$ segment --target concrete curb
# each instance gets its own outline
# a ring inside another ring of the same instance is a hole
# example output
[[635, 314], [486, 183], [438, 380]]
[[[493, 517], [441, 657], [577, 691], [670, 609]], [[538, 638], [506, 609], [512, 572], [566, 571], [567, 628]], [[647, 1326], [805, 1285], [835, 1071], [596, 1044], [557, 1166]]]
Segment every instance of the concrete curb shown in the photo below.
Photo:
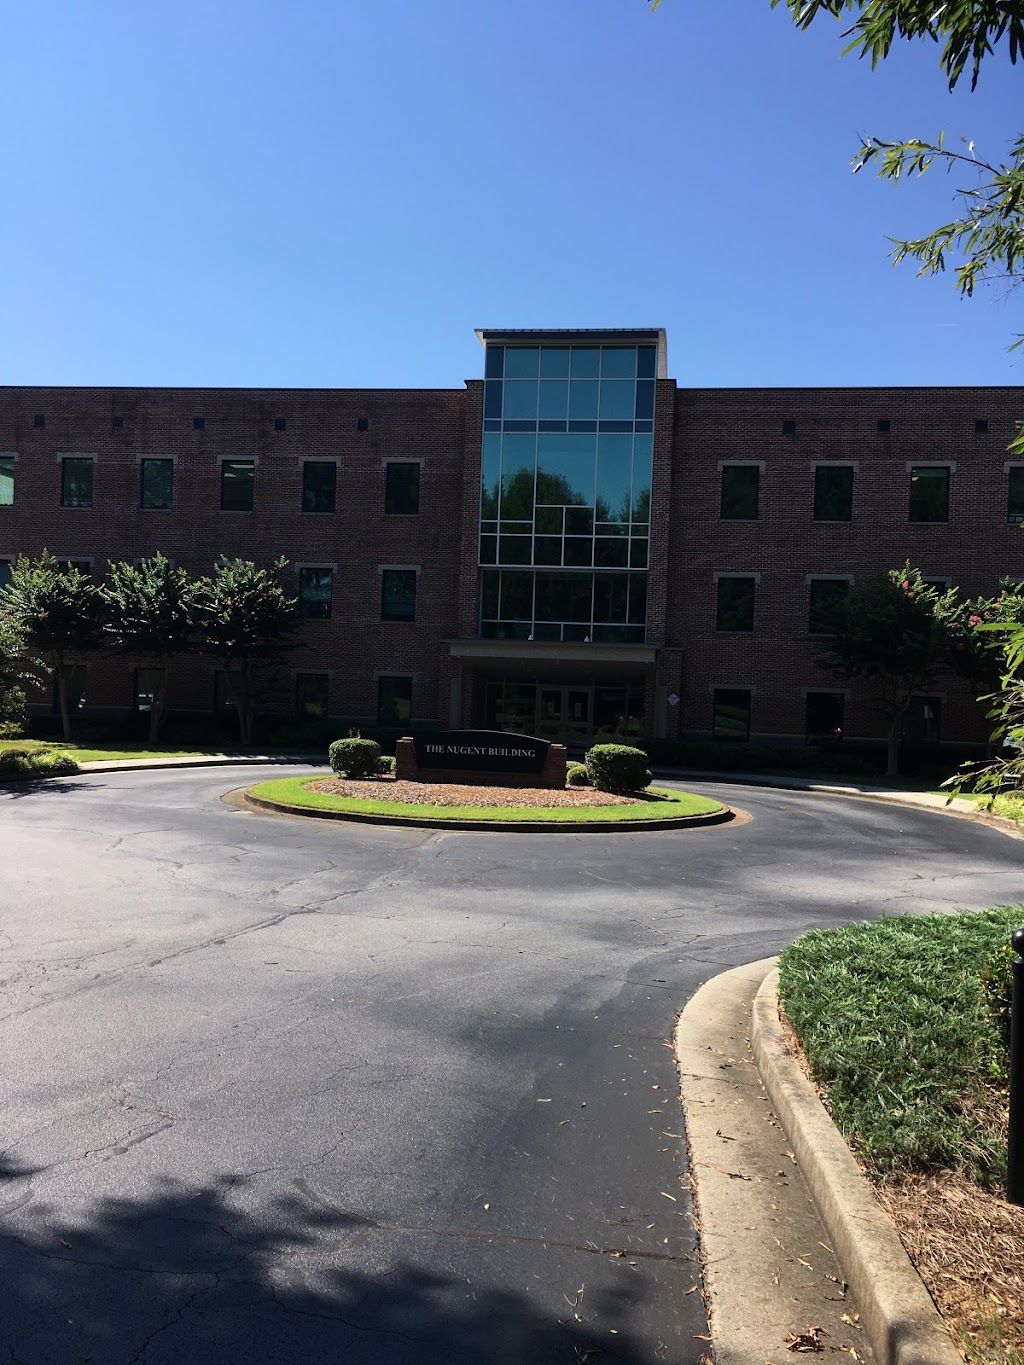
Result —
[[626, 820], [604, 823], [530, 821], [508, 822], [485, 820], [406, 817], [334, 810], [294, 805], [255, 795], [248, 787], [241, 794], [246, 805], [273, 813], [325, 820], [370, 824], [399, 828], [426, 828], [442, 830], [480, 832], [578, 834], [653, 833], [662, 831], [698, 828], [719, 825], [735, 819], [735, 812], [729, 807], [705, 815], [660, 818], [653, 820]]
[[801, 1172], [811, 1192], [852, 1291], [858, 1301], [865, 1329], [880, 1365], [962, 1365], [962, 1359], [945, 1330], [940, 1317], [889, 1220], [875, 1200], [871, 1187], [799, 1065], [787, 1052], [778, 1012], [778, 969], [767, 974], [753, 1004], [751, 1040], [760, 1075], [773, 1108], [784, 1127]]

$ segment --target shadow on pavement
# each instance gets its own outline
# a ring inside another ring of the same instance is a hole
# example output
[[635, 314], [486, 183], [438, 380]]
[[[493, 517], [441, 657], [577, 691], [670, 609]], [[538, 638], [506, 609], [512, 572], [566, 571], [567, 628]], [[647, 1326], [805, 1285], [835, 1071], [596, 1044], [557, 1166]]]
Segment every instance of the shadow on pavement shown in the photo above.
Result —
[[245, 1180], [224, 1179], [216, 1188], [192, 1188], [170, 1179], [145, 1199], [105, 1198], [86, 1222], [30, 1196], [34, 1170], [0, 1162], [0, 1281], [3, 1285], [0, 1350], [23, 1365], [79, 1360], [111, 1365], [256, 1361], [293, 1365], [343, 1361], [348, 1365], [600, 1365], [694, 1365], [701, 1357], [698, 1341], [685, 1359], [639, 1346], [627, 1320], [638, 1309], [627, 1282], [579, 1305], [582, 1322], [569, 1302], [549, 1313], [531, 1295], [490, 1285], [480, 1276], [428, 1269], [407, 1259], [421, 1244], [375, 1242], [364, 1249], [367, 1221], [342, 1212], [313, 1207], [292, 1195], [254, 1213], [240, 1210], [237, 1200], [248, 1198]]

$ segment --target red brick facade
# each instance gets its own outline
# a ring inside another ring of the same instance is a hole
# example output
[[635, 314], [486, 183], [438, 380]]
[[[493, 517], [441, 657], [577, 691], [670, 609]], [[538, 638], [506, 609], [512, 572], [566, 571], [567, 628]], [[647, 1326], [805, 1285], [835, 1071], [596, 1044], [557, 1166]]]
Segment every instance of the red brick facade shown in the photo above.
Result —
[[[207, 572], [220, 554], [334, 569], [331, 619], [302, 624], [303, 649], [291, 658], [274, 705], [285, 713], [293, 708], [292, 677], [297, 671], [330, 675], [329, 713], [340, 720], [375, 722], [380, 675], [412, 678], [412, 720], [449, 725], [484, 724], [482, 676], [449, 642], [478, 635], [477, 532], [483, 385], [474, 379], [458, 390], [418, 391], [7, 388], [0, 390], [0, 455], [16, 455], [14, 504], [0, 507], [0, 560], [48, 549], [60, 558], [90, 560], [98, 574], [108, 559], [134, 559], [159, 551], [194, 572]], [[644, 675], [646, 728], [655, 734], [709, 736], [714, 688], [750, 688], [752, 737], [802, 739], [807, 690], [847, 691], [845, 730], [849, 736], [878, 736], [881, 725], [864, 694], [820, 670], [808, 626], [809, 577], [820, 575], [862, 579], [910, 559], [927, 577], [947, 579], [970, 593], [992, 591], [1003, 573], [1024, 577], [1024, 534], [1007, 518], [1008, 446], [1024, 410], [1019, 389], [686, 390], [665, 379], [657, 385], [647, 642], [655, 651]], [[951, 468], [949, 522], [922, 525], [909, 522], [910, 465], [940, 464]], [[829, 462], [854, 465], [852, 522], [813, 521], [814, 465]], [[742, 635], [716, 631], [716, 574], [756, 576], [755, 629]], [[757, 520], [725, 521], [720, 518], [721, 465], [756, 461], [761, 471]], [[955, 679], [937, 681], [944, 739], [979, 740], [986, 734], [981, 710]], [[130, 663], [107, 659], [90, 667], [88, 704], [127, 710], [134, 700]], [[213, 698], [213, 665], [194, 659], [174, 672], [168, 693], [172, 710], [210, 711]], [[421, 462], [420, 511], [415, 515], [385, 514], [385, 464], [390, 460]], [[220, 511], [220, 463], [226, 459], [256, 461], [254, 507], [251, 512]], [[388, 567], [416, 570], [415, 620], [381, 620], [381, 573]], [[165, 512], [140, 508], [140, 461], [145, 456], [174, 460], [173, 509]], [[336, 511], [302, 511], [302, 461], [337, 461]], [[61, 508], [60, 458], [71, 454], [94, 459], [92, 507]], [[514, 649], [521, 666], [532, 648], [525, 640]], [[604, 655], [603, 678], [614, 668], [614, 649]]]

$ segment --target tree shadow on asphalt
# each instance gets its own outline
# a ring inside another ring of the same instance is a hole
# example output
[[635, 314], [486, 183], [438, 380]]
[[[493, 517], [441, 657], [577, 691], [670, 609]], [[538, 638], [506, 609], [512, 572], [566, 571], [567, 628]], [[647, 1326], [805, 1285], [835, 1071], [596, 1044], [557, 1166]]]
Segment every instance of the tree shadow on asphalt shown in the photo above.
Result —
[[[374, 1244], [377, 1266], [371, 1272], [351, 1268], [371, 1255], [360, 1248], [371, 1224], [360, 1217], [287, 1196], [254, 1213], [239, 1210], [231, 1194], [246, 1182], [226, 1177], [217, 1187], [196, 1188], [168, 1179], [144, 1199], [105, 1197], [85, 1221], [30, 1195], [33, 1170], [0, 1161], [0, 1281], [3, 1285], [0, 1350], [23, 1365], [79, 1360], [105, 1365], [158, 1365], [261, 1361], [295, 1365], [344, 1361], [346, 1365], [594, 1365], [647, 1365], [679, 1359], [640, 1343], [628, 1322], [638, 1308], [636, 1293], [612, 1288], [578, 1306], [591, 1325], [577, 1319], [574, 1304], [548, 1314], [530, 1295], [488, 1284], [482, 1273], [470, 1283], [464, 1276], [426, 1268]], [[699, 1341], [686, 1360], [700, 1359]]]
[[67, 795], [83, 790], [97, 791], [103, 784], [95, 781], [85, 782], [69, 778], [45, 778], [22, 780], [0, 784], [0, 796], [6, 795], [15, 800], [30, 796], [49, 795]]

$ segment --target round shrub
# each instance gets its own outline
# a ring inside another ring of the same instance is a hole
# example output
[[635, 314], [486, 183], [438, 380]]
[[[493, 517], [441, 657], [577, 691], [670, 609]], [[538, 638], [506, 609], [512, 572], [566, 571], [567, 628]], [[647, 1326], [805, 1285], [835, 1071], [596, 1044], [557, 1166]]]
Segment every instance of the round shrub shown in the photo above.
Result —
[[359, 738], [346, 738], [333, 741], [329, 747], [328, 755], [331, 768], [336, 774], [353, 779], [365, 779], [377, 775], [381, 751], [380, 747], [375, 741]]
[[396, 757], [384, 755], [378, 759], [376, 771], [378, 775], [386, 775], [395, 776], [396, 772]]
[[588, 786], [590, 781], [585, 763], [575, 762], [571, 762], [567, 765], [566, 772], [566, 786]]
[[648, 757], [642, 750], [627, 746], [612, 744], [594, 745], [587, 753], [585, 765], [591, 785], [599, 790], [619, 794], [641, 790], [650, 784], [653, 776], [647, 767]]

